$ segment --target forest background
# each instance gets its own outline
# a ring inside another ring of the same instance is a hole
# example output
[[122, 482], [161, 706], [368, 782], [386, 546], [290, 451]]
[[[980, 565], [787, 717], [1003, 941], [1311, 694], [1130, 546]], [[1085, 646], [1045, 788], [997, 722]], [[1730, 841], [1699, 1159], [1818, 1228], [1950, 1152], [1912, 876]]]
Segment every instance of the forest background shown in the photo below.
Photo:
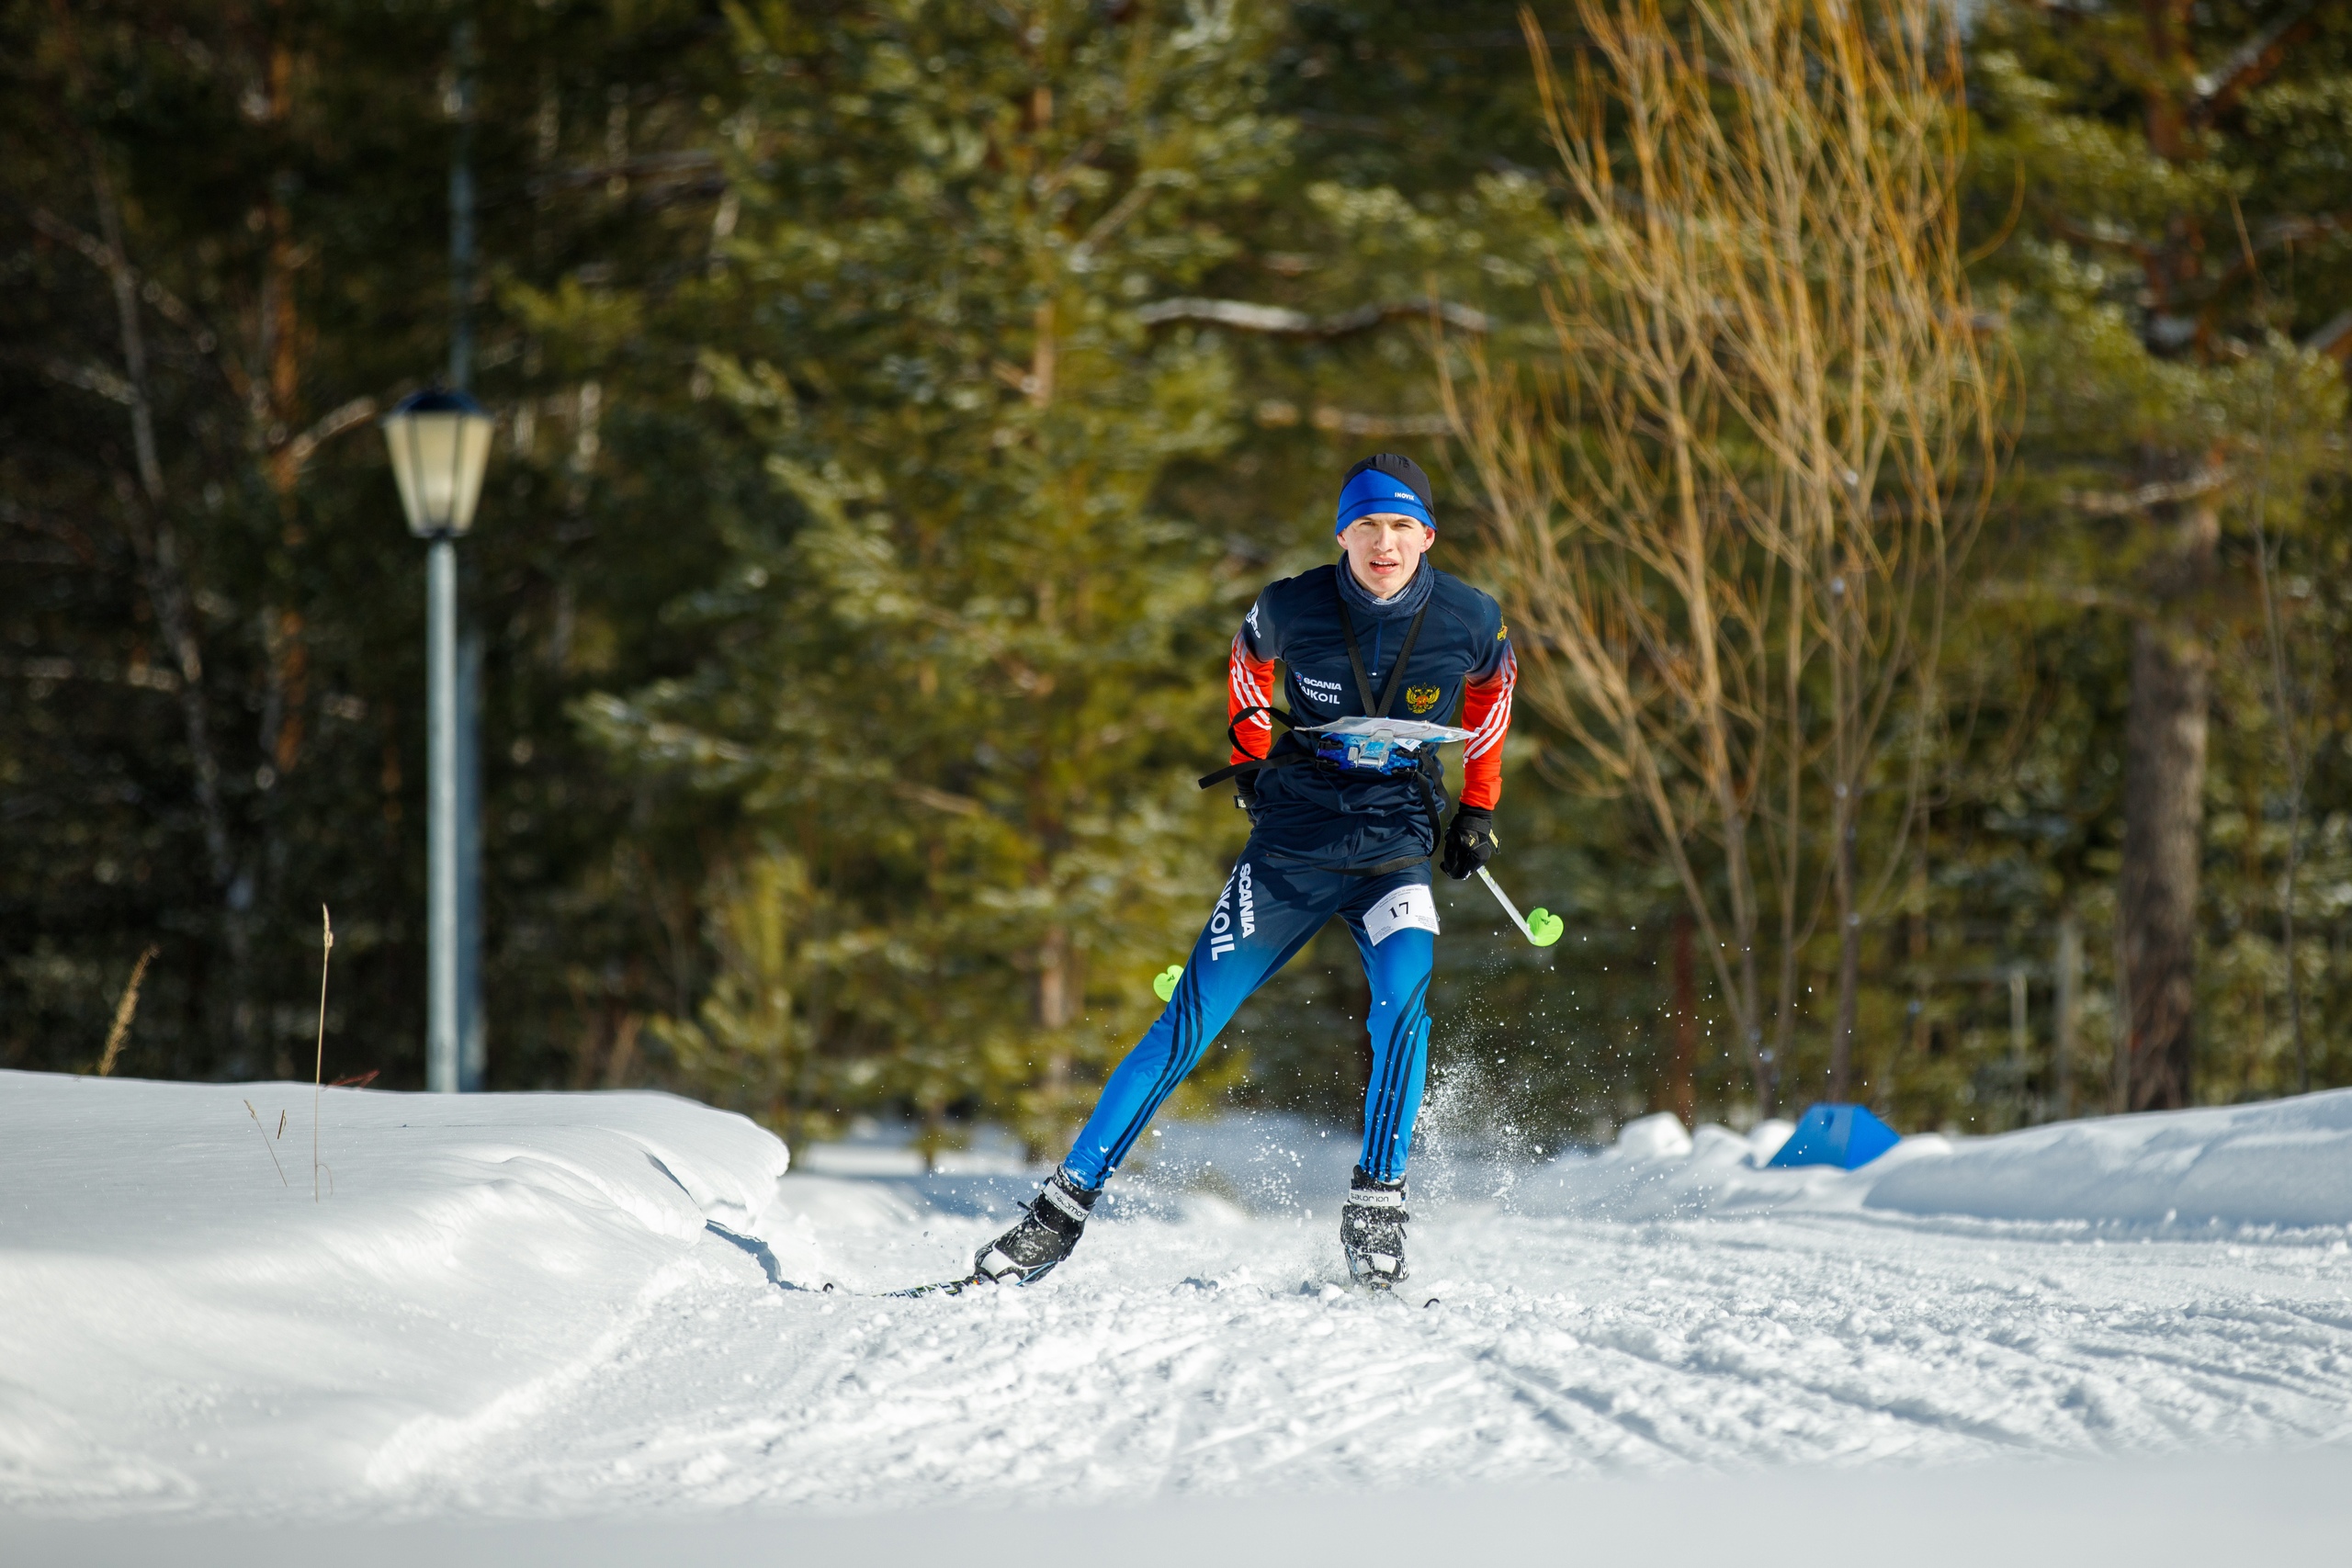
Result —
[[[0, 43], [0, 1066], [90, 1071], [141, 953], [155, 947], [118, 1072], [166, 1077], [294, 1076], [314, 1027], [319, 905], [336, 911], [328, 1077], [423, 1081], [423, 551], [404, 532], [373, 418], [443, 372], [459, 321], [499, 436], [463, 582], [480, 694], [483, 974], [492, 1087], [669, 1086], [819, 1137], [863, 1112], [909, 1117], [936, 1148], [987, 1119], [1050, 1148], [1155, 1008], [1148, 976], [1182, 955], [1245, 829], [1193, 776], [1222, 760], [1226, 643], [1261, 583], [1327, 559], [1335, 479], [1369, 450], [1412, 453], [1437, 479], [1441, 565], [1498, 592], [1529, 639], [1541, 594], [1462, 388], [1517, 389], [1518, 432], [1584, 451], [1575, 372], [1594, 220], [1561, 138], [1626, 144], [1605, 92], [1611, 28], [1687, 42], [1724, 15], [1760, 15], [1813, 39], [1920, 13], [1918, 6], [1451, 4], [607, 0], [6, 0]], [[1985, 1131], [2125, 1107], [2234, 1100], [2352, 1081], [2352, 570], [2341, 373], [2352, 323], [2352, 12], [2303, 0], [1969, 6], [1950, 210], [1996, 429], [1972, 473], [1992, 488], [1878, 750], [1833, 769], [1804, 747], [1778, 822], [1799, 821], [1791, 924], [1763, 923], [1776, 1031], [1740, 1039], [1695, 910], [1728, 886], [1724, 845], [1693, 834], [1681, 874], [1657, 813], [1595, 767], [1574, 692], [1519, 709], [1500, 817], [1505, 886], [1568, 919], [1558, 948], [1525, 948], [1477, 888], [1445, 886], [1433, 1063], [1459, 1130], [1556, 1147], [1653, 1108], [1742, 1122], [1845, 1086], [1903, 1127]], [[1186, 1099], [1351, 1117], [1365, 1070], [1354, 955], [1329, 931], [1246, 1010]], [[464, 152], [480, 260], [451, 294], [451, 167]], [[1810, 665], [1787, 688], [1804, 724], [1820, 708]]]

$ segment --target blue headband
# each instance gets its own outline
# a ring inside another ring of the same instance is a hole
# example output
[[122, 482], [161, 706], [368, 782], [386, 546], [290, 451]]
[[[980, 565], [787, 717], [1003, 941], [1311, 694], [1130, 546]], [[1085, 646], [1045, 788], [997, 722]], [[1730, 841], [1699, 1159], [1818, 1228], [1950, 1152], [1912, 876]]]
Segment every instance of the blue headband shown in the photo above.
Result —
[[1338, 503], [1335, 534], [1343, 532], [1354, 520], [1374, 513], [1392, 513], [1412, 517], [1433, 530], [1436, 525], [1430, 509], [1402, 480], [1376, 469], [1367, 468], [1353, 475], [1344, 485]]

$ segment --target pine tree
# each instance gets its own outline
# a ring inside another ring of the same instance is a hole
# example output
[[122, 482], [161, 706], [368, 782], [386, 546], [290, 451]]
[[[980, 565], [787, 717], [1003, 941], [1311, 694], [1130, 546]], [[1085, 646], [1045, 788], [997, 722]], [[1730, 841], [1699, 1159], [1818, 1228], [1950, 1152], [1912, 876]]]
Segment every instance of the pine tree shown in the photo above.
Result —
[[1219, 220], [1281, 166], [1284, 127], [1256, 111], [1265, 27], [1243, 6], [1039, 5], [1011, 12], [907, 4], [743, 11], [737, 21], [747, 96], [729, 112], [731, 239], [700, 301], [705, 372], [764, 443], [776, 496], [736, 524], [729, 590], [704, 605], [724, 651], [694, 680], [603, 710], [609, 733], [648, 755], [664, 721], [714, 739], [706, 781], [741, 793], [752, 818], [808, 856], [812, 900], [832, 911], [831, 991], [815, 1032], [837, 1055], [831, 1080], [913, 1107], [936, 1145], [951, 1108], [989, 1105], [1043, 1141], [1064, 1131], [1074, 1087], [1156, 1005], [1146, 978], [1178, 955], [1235, 818], [1190, 783], [1218, 753], [1224, 621], [1233, 613], [1224, 529], [1169, 515], [1157, 492], [1172, 464], [1217, 453], [1233, 438], [1235, 393], [1224, 354], [1188, 327], [1155, 327], [1145, 308], [1189, 288], [1238, 243]]
[[[2352, 17], [2300, 0], [2210, 6], [2154, 0], [2133, 9], [1997, 4], [1978, 19], [1971, 69], [1985, 127], [1976, 144], [1988, 238], [2017, 226], [1986, 267], [2018, 289], [2016, 321], [2029, 382], [2026, 465], [2039, 482], [2026, 501], [2044, 521], [2040, 581], [2059, 599], [2095, 592], [2131, 619], [2120, 895], [2130, 1108], [2177, 1107], [2192, 1099], [2209, 726], [2216, 643], [2237, 604], [2221, 569], [2228, 529], [2292, 519], [2325, 435], [2341, 420], [2341, 380], [2322, 351], [2341, 353], [2344, 328], [2326, 324], [2342, 304], [2351, 255], [2339, 235], [2341, 104], [2352, 87]], [[2278, 288], [2291, 270], [2301, 281], [2291, 298]], [[2071, 558], [2071, 581], [2048, 570]]]
[[[662, 288], [707, 247], [717, 159], [685, 143], [706, 87], [732, 62], [707, 0], [605, 7], [16, 1], [0, 8], [0, 256], [12, 283], [0, 296], [0, 1064], [64, 1068], [89, 1057], [132, 958], [152, 939], [162, 946], [121, 1071], [191, 1077], [292, 1071], [287, 998], [302, 995], [321, 900], [345, 915], [336, 990], [352, 1008], [345, 1066], [404, 1087], [420, 1081], [424, 775], [421, 553], [404, 531], [371, 416], [450, 364], [450, 160], [462, 126], [453, 41], [461, 15], [474, 17], [472, 151], [481, 257], [469, 299], [477, 390], [503, 424], [469, 566], [468, 621], [483, 634], [485, 841], [493, 1082], [605, 1077], [627, 1014], [694, 987], [693, 832], [638, 816], [639, 795], [581, 746], [564, 705], [598, 683], [636, 682], [687, 665], [659, 609], [709, 570], [701, 486], [732, 479], [685, 420], [687, 366], [565, 359], [509, 301], [566, 280], [583, 301]], [[675, 384], [673, 403], [604, 398], [638, 378]]]

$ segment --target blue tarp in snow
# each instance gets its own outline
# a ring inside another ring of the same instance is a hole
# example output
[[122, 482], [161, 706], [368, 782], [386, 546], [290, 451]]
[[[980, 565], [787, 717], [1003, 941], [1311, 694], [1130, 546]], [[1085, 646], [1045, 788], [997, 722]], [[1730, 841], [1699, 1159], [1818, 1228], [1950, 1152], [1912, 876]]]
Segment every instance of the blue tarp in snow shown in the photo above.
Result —
[[1899, 1142], [1899, 1135], [1865, 1107], [1819, 1103], [1807, 1110], [1786, 1142], [1767, 1164], [1770, 1167], [1831, 1165], [1852, 1170], [1878, 1157]]

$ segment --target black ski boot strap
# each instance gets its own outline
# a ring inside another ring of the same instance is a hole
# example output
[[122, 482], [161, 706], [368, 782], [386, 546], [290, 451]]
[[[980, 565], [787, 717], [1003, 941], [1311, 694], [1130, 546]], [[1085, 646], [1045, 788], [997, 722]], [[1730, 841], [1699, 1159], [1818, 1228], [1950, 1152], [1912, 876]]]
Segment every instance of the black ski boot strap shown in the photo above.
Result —
[[1038, 1196], [1030, 1206], [1031, 1211], [1041, 1223], [1063, 1234], [1073, 1234], [1083, 1227], [1100, 1190], [1080, 1188], [1058, 1169], [1045, 1183]]
[[1384, 1182], [1372, 1176], [1360, 1166], [1352, 1170], [1347, 1203], [1351, 1207], [1402, 1209], [1406, 1203], [1407, 1184], [1402, 1177], [1393, 1183]]

